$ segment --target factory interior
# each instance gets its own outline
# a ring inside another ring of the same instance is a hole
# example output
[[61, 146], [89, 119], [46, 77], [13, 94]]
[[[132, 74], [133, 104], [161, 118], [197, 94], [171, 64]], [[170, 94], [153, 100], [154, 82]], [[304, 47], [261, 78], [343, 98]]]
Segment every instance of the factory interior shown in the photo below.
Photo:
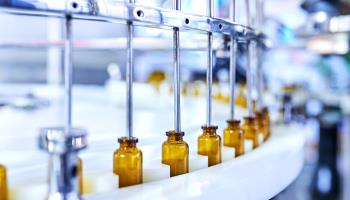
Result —
[[350, 0], [0, 0], [0, 123], [0, 200], [206, 200], [219, 199], [254, 200], [350, 200]]

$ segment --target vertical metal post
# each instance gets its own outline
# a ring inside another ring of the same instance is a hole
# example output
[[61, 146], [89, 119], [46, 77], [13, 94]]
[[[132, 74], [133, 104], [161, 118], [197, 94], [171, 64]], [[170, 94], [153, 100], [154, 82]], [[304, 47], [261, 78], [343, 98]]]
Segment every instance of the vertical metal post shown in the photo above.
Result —
[[[207, 82], [207, 126], [211, 126], [212, 118], [212, 90], [213, 62], [213, 49], [212, 45], [213, 41], [213, 35], [210, 31], [208, 34], [208, 57], [207, 76], [206, 80]], [[214, 1], [212, 0], [208, 0], [208, 13], [209, 17], [214, 17]]]
[[263, 106], [263, 72], [262, 55], [263, 52], [262, 48], [262, 44], [259, 42], [257, 50], [257, 95], [258, 93], [257, 108], [259, 110], [261, 110]]
[[[126, 98], [127, 106], [126, 113], [127, 111], [127, 118], [126, 122], [127, 122], [126, 126], [129, 139], [133, 138], [133, 73], [133, 67], [134, 69], [133, 62], [133, 37], [134, 29], [133, 25], [131, 21], [127, 21], [127, 55], [126, 74], [126, 78], [127, 94]], [[129, 0], [129, 3], [134, 3], [134, 0]]]
[[253, 115], [253, 110], [252, 93], [252, 74], [251, 70], [252, 64], [253, 43], [253, 41], [248, 41], [247, 46], [247, 59], [246, 74], [247, 90], [247, 94], [248, 112], [248, 116], [252, 117]]
[[[174, 111], [174, 123], [175, 131], [178, 133], [182, 132], [181, 131], [181, 105], [180, 92], [181, 88], [180, 67], [180, 35], [179, 28], [175, 27], [174, 30], [173, 36], [173, 40], [174, 44], [173, 43], [174, 59], [174, 81]], [[176, 10], [181, 10], [181, 0], [173, 0], [173, 9]]]
[[[248, 112], [248, 116], [252, 117], [253, 115], [253, 111], [252, 92], [252, 75], [251, 70], [252, 66], [253, 46], [253, 41], [249, 40], [248, 42], [247, 40], [247, 59], [246, 74], [247, 90], [247, 94]], [[246, 0], [246, 12], [247, 22], [247, 26], [251, 26], [250, 4], [250, 0]]]
[[[263, 47], [262, 43], [259, 39], [257, 51], [257, 76], [257, 91], [258, 95], [257, 106], [258, 110], [261, 110], [263, 106], [263, 96], [262, 98], [263, 92], [263, 65], [262, 61]], [[256, 10], [257, 20], [256, 27], [259, 33], [263, 32], [262, 31], [263, 17], [263, 12], [264, 4], [263, 0], [256, 0]]]
[[246, 7], [246, 20], [247, 26], [251, 26], [251, 16], [250, 11], [251, 13], [250, 6], [250, 0], [245, 0], [246, 5], [245, 9]]
[[[235, 37], [236, 36], [231, 35], [230, 42], [230, 119], [233, 120], [234, 120], [235, 106], [235, 84], [236, 78], [235, 80], [236, 74], [236, 61], [237, 43]], [[236, 2], [237, 1], [233, 0], [231, 2], [230, 16], [232, 21], [236, 21]]]
[[65, 24], [64, 45], [64, 82], [64, 87], [65, 91], [64, 95], [64, 99], [65, 125], [64, 123], [65, 130], [65, 134], [69, 134], [71, 129], [72, 121], [72, 61], [72, 19], [70, 15], [65, 16]]
[[78, 157], [77, 156], [77, 152], [87, 147], [86, 131], [81, 129], [73, 129], [72, 126], [72, 57], [73, 59], [72, 50], [73, 49], [72, 42], [72, 19], [71, 15], [66, 15], [64, 23], [64, 103], [64, 127], [48, 128], [43, 129], [40, 131], [39, 140], [38, 140], [40, 149], [47, 151], [50, 154], [48, 179], [49, 183], [47, 199], [50, 200], [82, 200], [81, 196], [79, 192], [79, 186], [77, 170]]

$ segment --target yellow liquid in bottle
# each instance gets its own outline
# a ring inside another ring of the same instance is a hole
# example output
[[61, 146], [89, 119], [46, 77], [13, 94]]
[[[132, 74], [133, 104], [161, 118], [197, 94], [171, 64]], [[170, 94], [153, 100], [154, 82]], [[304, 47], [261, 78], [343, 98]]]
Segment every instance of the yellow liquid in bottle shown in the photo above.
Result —
[[78, 158], [78, 167], [77, 165], [78, 172], [79, 188], [80, 195], [81, 194], [83, 194], [83, 168], [82, 164], [83, 166], [82, 159], [80, 158]]
[[0, 164], [0, 200], [7, 200], [8, 198], [8, 194], [7, 181], [6, 170], [5, 166], [4, 166]]
[[162, 147], [162, 163], [170, 166], [170, 175], [171, 177], [187, 173], [189, 172], [189, 147], [187, 143], [183, 141], [183, 139], [184, 133], [177, 133], [174, 131], [170, 131], [166, 133], [168, 137], [167, 141], [163, 142]]
[[267, 140], [270, 136], [271, 132], [271, 124], [269, 112], [267, 108], [265, 106], [262, 110], [263, 119], [264, 119], [266, 126], [267, 133], [266, 138], [263, 139]]
[[224, 146], [231, 147], [235, 148], [235, 157], [237, 157], [244, 154], [244, 134], [241, 128], [240, 127], [240, 121], [238, 120], [231, 120], [227, 121], [228, 125], [224, 130], [224, 135], [223, 133], [224, 139]]
[[216, 134], [217, 126], [210, 126], [208, 127], [204, 126], [202, 127], [203, 131], [203, 134], [198, 137], [198, 154], [201, 155], [208, 156], [208, 167], [221, 163], [221, 138], [220, 136]]
[[188, 88], [187, 84], [183, 84], [181, 91], [181, 93], [183, 96], [187, 96], [188, 94]]
[[166, 76], [165, 72], [156, 70], [157, 71], [153, 71], [149, 76], [147, 80], [147, 82], [154, 86], [157, 92], [159, 93], [160, 91], [160, 87], [162, 83], [166, 80]]
[[247, 99], [244, 93], [244, 86], [241, 85], [239, 89], [239, 92], [236, 98], [235, 99], [235, 105], [236, 105], [243, 108], [247, 108], [248, 104], [247, 103]]
[[117, 139], [121, 146], [114, 153], [113, 162], [114, 166], [113, 167], [113, 172], [119, 176], [119, 187], [124, 187], [143, 183], [142, 164], [142, 154], [141, 150], [136, 147], [136, 143], [138, 142], [138, 138], [132, 138], [130, 139], [126, 137], [124, 137]]
[[259, 133], [263, 134], [264, 142], [268, 137], [268, 129], [266, 121], [262, 112], [255, 112], [256, 121], [257, 125], [257, 128]]
[[251, 117], [245, 117], [244, 120], [244, 122], [242, 126], [242, 130], [244, 131], [245, 137], [246, 139], [251, 140], [252, 140], [253, 144], [253, 148], [257, 148], [259, 145], [259, 134], [258, 132], [256, 123], [255, 118]]

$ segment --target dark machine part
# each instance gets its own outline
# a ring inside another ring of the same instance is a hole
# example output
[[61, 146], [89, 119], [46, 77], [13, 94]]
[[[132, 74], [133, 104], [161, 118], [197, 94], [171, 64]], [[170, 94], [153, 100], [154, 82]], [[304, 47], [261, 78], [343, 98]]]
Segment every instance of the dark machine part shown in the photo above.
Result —
[[292, 111], [293, 111], [292, 99], [291, 94], [287, 94], [289, 93], [283, 95], [283, 109], [282, 107], [283, 115], [283, 120], [285, 124], [287, 124], [291, 123], [293, 119], [292, 120], [293, 115]]
[[[246, 53], [244, 52], [246, 51], [245, 47], [246, 45], [239, 43], [237, 49], [237, 58], [239, 59], [236, 59], [237, 63], [236, 76], [236, 82], [241, 83], [245, 83], [246, 81], [246, 76], [244, 64], [246, 64], [241, 60], [238, 58], [244, 58]], [[218, 72], [223, 69], [226, 69], [228, 73], [229, 71], [230, 58], [228, 57], [215, 57], [214, 62], [213, 75], [213, 79], [214, 81], [218, 81]], [[205, 81], [206, 79], [206, 75], [205, 71], [194, 71], [193, 70], [192, 75], [193, 80], [201, 80]]]
[[305, 0], [303, 4], [301, 6], [303, 9], [309, 13], [314, 13], [323, 11], [324, 12], [325, 12], [330, 16], [340, 15], [340, 0]]
[[319, 156], [316, 168], [313, 177], [311, 185], [311, 198], [317, 200], [335, 200], [340, 199], [340, 180], [339, 173], [337, 169], [338, 138], [338, 131], [340, 126], [341, 120], [341, 113], [336, 109], [331, 111], [329, 110], [325, 111], [319, 116], [320, 128], [319, 148], [318, 152]]

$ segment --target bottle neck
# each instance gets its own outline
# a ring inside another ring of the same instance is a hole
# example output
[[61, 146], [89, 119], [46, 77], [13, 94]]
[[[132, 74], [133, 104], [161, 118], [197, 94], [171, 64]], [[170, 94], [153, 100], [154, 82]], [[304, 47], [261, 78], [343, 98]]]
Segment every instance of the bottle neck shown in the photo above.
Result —
[[229, 120], [228, 122], [227, 120], [228, 128], [235, 129], [239, 128], [240, 126], [240, 121], [238, 120]]
[[178, 133], [174, 131], [170, 131], [165, 134], [168, 136], [168, 142], [183, 141], [183, 139], [184, 133], [182, 132]]
[[263, 113], [261, 112], [255, 112], [255, 116], [256, 120], [260, 120], [263, 119]]
[[216, 131], [218, 127], [214, 126], [210, 126], [208, 127], [204, 126], [202, 127], [203, 131], [203, 135], [207, 135], [212, 136], [216, 135]]
[[255, 123], [255, 118], [251, 117], [245, 117], [244, 120], [244, 124], [249, 125], [254, 125]]
[[135, 137], [130, 138], [124, 137], [122, 137], [118, 139], [118, 141], [120, 144], [120, 149], [132, 148], [136, 148], [136, 143], [137, 145], [138, 139]]
[[120, 149], [132, 148], [136, 148], [136, 143], [130, 142], [122, 142], [124, 143], [120, 143]]
[[169, 143], [170, 142], [179, 141], [183, 141], [183, 136], [175, 135], [169, 135], [168, 138]]

